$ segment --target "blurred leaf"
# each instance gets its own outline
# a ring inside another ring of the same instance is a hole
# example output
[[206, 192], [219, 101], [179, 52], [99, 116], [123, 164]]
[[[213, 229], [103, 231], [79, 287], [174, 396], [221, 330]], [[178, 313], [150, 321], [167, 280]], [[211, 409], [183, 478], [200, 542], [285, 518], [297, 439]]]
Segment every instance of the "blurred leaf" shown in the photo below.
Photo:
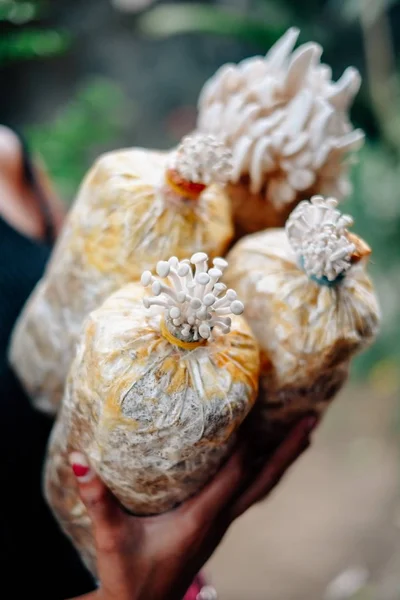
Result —
[[287, 27], [283, 25], [278, 25], [271, 23], [264, 24], [257, 20], [249, 18], [234, 10], [199, 4], [168, 4], [156, 7], [138, 19], [138, 25], [142, 32], [154, 37], [161, 37], [185, 33], [207, 33], [231, 36], [254, 43], [260, 43], [266, 46], [270, 46], [286, 31]]
[[57, 55], [68, 49], [70, 42], [70, 36], [65, 33], [49, 30], [25, 30], [22, 32], [6, 34], [0, 40], [0, 62], [4, 63], [16, 60], [42, 58]]
[[40, 11], [40, 7], [36, 4], [32, 2], [16, 2], [12, 0], [0, 0], [0, 21], [8, 21], [14, 24], [20, 25], [34, 20], [38, 15]]
[[111, 4], [115, 9], [125, 13], [136, 13], [142, 11], [157, 0], [111, 0]]
[[39, 153], [43, 158], [51, 176], [64, 198], [71, 201], [79, 184], [87, 170], [94, 155], [103, 150], [104, 145], [117, 136], [124, 128], [125, 118], [126, 100], [120, 88], [111, 81], [95, 78], [86, 83], [84, 87], [78, 92], [74, 100], [61, 111], [51, 122], [29, 128], [26, 133], [33, 150]]
[[400, 0], [331, 0], [332, 7], [335, 8], [339, 4], [342, 17], [349, 22], [353, 22], [360, 19], [361, 12], [365, 11], [369, 22], [374, 22], [384, 10], [388, 10], [392, 6], [398, 3]]
[[290, 3], [286, 0], [283, 3], [282, 0], [256, 0], [251, 6], [251, 12], [253, 16], [253, 21], [259, 21], [261, 20], [265, 23], [273, 23], [281, 25], [287, 28], [297, 20], [296, 10], [290, 6]]
[[398, 193], [398, 187], [400, 179], [400, 162], [398, 157], [381, 144], [368, 142], [359, 157], [359, 163], [355, 166], [353, 174], [354, 191], [351, 198], [343, 204], [343, 210], [353, 215], [355, 220], [355, 231], [363, 237], [373, 249], [369, 270], [374, 281], [380, 302], [383, 316], [380, 334], [375, 344], [354, 361], [354, 372], [358, 377], [370, 372], [375, 386], [377, 380], [376, 373], [382, 373], [392, 361], [400, 365], [400, 307], [398, 290], [400, 289], [400, 205]]

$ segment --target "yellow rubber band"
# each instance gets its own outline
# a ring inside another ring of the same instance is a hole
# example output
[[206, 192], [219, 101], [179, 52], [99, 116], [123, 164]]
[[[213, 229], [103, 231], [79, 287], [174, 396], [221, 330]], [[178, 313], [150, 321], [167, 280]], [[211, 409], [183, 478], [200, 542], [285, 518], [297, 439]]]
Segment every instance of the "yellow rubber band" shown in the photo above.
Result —
[[196, 348], [205, 344], [206, 340], [197, 341], [193, 342], [185, 342], [181, 340], [176, 337], [169, 331], [164, 319], [161, 322], [161, 333], [164, 338], [171, 344], [183, 349], [188, 350], [192, 350]]

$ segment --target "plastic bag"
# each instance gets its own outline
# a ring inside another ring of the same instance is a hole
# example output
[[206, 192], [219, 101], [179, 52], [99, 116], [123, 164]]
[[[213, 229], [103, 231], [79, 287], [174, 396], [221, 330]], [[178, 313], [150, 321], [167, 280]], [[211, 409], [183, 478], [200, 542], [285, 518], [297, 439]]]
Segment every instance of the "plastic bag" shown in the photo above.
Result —
[[366, 272], [366, 263], [370, 250], [360, 238], [348, 232], [347, 228], [352, 222], [351, 218], [340, 213], [336, 208], [337, 201], [315, 196], [310, 202], [304, 201], [294, 210], [287, 223], [286, 230], [280, 229], [269, 230], [243, 238], [228, 254], [229, 267], [225, 274], [225, 282], [236, 289], [245, 303], [245, 316], [260, 344], [261, 358], [260, 400], [256, 405], [253, 423], [260, 427], [260, 433], [266, 445], [275, 446], [285, 435], [294, 422], [309, 412], [323, 413], [331, 400], [346, 380], [350, 359], [372, 342], [377, 333], [380, 317], [378, 305], [372, 284]]
[[221, 136], [233, 153], [233, 168], [228, 189], [232, 202], [237, 237], [269, 227], [281, 227], [292, 210], [299, 201], [309, 198], [315, 193], [344, 198], [350, 191], [348, 152], [359, 150], [365, 137], [362, 131], [353, 129], [349, 115], [350, 106], [360, 87], [361, 77], [356, 69], [349, 67], [337, 82], [333, 82], [331, 69], [319, 61], [323, 50], [318, 43], [306, 43], [293, 51], [300, 31], [292, 27], [270, 50], [265, 57], [257, 56], [246, 59], [237, 64], [224, 64], [205, 85], [199, 97], [198, 130]]
[[[48, 501], [61, 525], [82, 554], [88, 567], [94, 572], [95, 556], [88, 515], [78, 496], [68, 457], [71, 451], [83, 452], [102, 479], [126, 508], [136, 514], [146, 515], [167, 511], [197, 492], [214, 474], [232, 446], [235, 432], [251, 408], [257, 395], [259, 371], [259, 348], [249, 327], [240, 315], [244, 308], [230, 289], [224, 297], [225, 286], [218, 282], [226, 263], [219, 258], [207, 274], [205, 254], [199, 253], [191, 258], [197, 268], [194, 280], [188, 262], [179, 263], [176, 258], [158, 264], [158, 271], [163, 277], [169, 274], [170, 288], [148, 273], [143, 274], [143, 284], [151, 286], [155, 297], [149, 298], [140, 284], [130, 284], [114, 294], [87, 319], [74, 363], [71, 369], [61, 410], [51, 438], [46, 468], [46, 493]], [[152, 309], [144, 309], [143, 302]]]
[[233, 234], [229, 202], [222, 186], [231, 167], [229, 152], [211, 136], [197, 136], [185, 139], [176, 151], [164, 153], [138, 149], [124, 150], [107, 154], [100, 158], [85, 179], [45, 274], [30, 298], [16, 326], [11, 346], [11, 362], [36, 407], [48, 413], [55, 413], [61, 400], [66, 377], [84, 318], [112, 293], [127, 283], [138, 280], [143, 270], [152, 267], [158, 260], [174, 255], [181, 259], [202, 248], [213, 257], [225, 253]]

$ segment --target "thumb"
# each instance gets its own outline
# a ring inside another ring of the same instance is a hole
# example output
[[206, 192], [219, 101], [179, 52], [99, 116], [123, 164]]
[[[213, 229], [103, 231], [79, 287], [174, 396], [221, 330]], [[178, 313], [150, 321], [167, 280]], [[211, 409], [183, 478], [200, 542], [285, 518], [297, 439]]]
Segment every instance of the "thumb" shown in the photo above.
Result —
[[98, 552], [108, 552], [117, 551], [117, 549], [123, 514], [115, 498], [97, 475], [90, 465], [87, 457], [83, 454], [76, 452], [72, 452], [69, 457], [69, 461], [77, 482], [80, 497], [86, 508], [92, 523]]
[[232, 508], [231, 518], [233, 520], [239, 517], [255, 503], [266, 497], [276, 486], [286, 472], [295, 461], [310, 445], [310, 435], [318, 421], [317, 417], [312, 416], [303, 419], [297, 424], [287, 438], [267, 461], [258, 476], [242, 494], [237, 500], [235, 504]]

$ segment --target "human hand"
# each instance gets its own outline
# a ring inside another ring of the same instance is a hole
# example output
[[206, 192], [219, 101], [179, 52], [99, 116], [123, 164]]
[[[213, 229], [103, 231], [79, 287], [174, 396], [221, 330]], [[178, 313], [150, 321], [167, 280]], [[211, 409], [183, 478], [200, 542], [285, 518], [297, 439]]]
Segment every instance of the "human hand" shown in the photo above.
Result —
[[100, 589], [89, 597], [98, 600], [181, 600], [193, 580], [219, 544], [231, 523], [255, 503], [268, 496], [291, 465], [309, 446], [309, 437], [317, 422], [316, 417], [307, 417], [300, 422], [267, 463], [249, 459], [246, 444], [242, 443], [218, 474], [200, 493], [171, 512], [151, 517], [138, 517], [127, 514], [89, 466], [85, 457], [76, 453], [71, 454], [72, 467], [77, 478], [80, 495], [92, 520], [97, 554], [97, 566], [100, 582]]

